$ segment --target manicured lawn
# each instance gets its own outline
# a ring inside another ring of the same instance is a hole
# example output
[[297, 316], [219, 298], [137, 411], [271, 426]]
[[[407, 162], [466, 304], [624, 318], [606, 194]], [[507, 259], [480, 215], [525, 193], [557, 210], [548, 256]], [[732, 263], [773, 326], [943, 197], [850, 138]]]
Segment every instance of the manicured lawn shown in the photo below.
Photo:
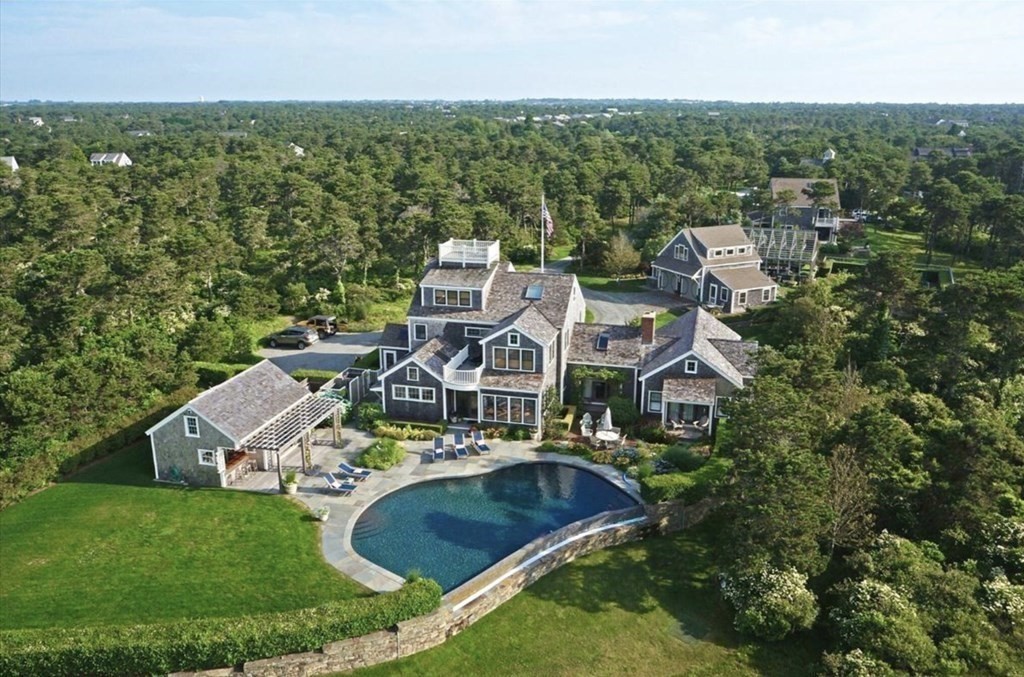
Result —
[[718, 599], [710, 544], [719, 527], [711, 523], [677, 535], [652, 539], [599, 552], [579, 560], [548, 575], [473, 626], [441, 646], [421, 654], [358, 672], [360, 676], [387, 675], [620, 675], [783, 675], [790, 677], [815, 674], [814, 667], [821, 650], [814, 637], [771, 644], [744, 641], [732, 630], [729, 609]]
[[[925, 265], [927, 258], [925, 252], [925, 241], [924, 234], [899, 230], [893, 230], [868, 226], [865, 231], [865, 242], [869, 244], [872, 252], [878, 252], [898, 250], [911, 254], [918, 265]], [[958, 272], [975, 272], [980, 270], [980, 266], [976, 261], [970, 260], [960, 261], [954, 265], [952, 254], [940, 251], [934, 251], [931, 264], [934, 267], [951, 267]], [[980, 245], [976, 245], [976, 250], [980, 250]]]
[[597, 291], [620, 292], [640, 292], [649, 290], [646, 276], [623, 278], [619, 280], [598, 274], [592, 271], [585, 271], [581, 272], [570, 269], [570, 272], [576, 272], [580, 286]]
[[686, 312], [686, 308], [682, 308], [678, 309], [674, 309], [661, 312], [657, 314], [655, 321], [655, 327], [660, 328], [672, 322]]
[[144, 441], [0, 513], [0, 628], [92, 625], [238, 615], [313, 606], [327, 599], [343, 599], [371, 593], [327, 565], [320, 554], [318, 526], [302, 508], [280, 496], [249, 494], [234, 490], [187, 489], [153, 485], [150, 446]]
[[380, 356], [379, 349], [374, 349], [374, 350], [359, 357], [353, 364], [354, 367], [366, 369], [378, 369], [380, 366]]

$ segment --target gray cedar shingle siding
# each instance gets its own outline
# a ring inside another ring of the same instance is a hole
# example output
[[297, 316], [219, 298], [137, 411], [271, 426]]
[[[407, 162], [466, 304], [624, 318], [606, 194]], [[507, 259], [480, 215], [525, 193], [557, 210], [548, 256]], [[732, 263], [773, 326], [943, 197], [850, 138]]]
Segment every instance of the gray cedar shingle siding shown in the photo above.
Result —
[[228, 436], [201, 418], [198, 422], [200, 435], [198, 438], [185, 436], [185, 412], [179, 412], [151, 431], [151, 444], [156, 456], [155, 478], [166, 481], [172, 479], [172, 469], [177, 469], [177, 475], [192, 485], [222, 487], [219, 471], [216, 466], [200, 465], [198, 453], [198, 449], [215, 450], [219, 447], [234, 449], [236, 445]]
[[310, 393], [309, 390], [267, 359], [219, 385], [206, 391], [190, 402], [189, 406], [214, 423], [225, 433], [240, 441]]
[[[387, 416], [392, 419], [431, 422], [443, 420], [443, 400], [444, 394], [441, 380], [410, 360], [405, 363], [392, 374], [387, 377], [384, 383], [386, 402]], [[393, 396], [393, 389], [394, 385], [403, 385], [434, 389], [434, 403], [418, 401], [396, 400]], [[419, 368], [418, 380], [410, 380], [407, 376], [407, 367], [415, 367]]]
[[[514, 326], [507, 331], [496, 335], [491, 339], [481, 343], [484, 350], [484, 364], [487, 369], [493, 369], [497, 372], [505, 371], [494, 367], [494, 348], [498, 347], [505, 348], [533, 350], [534, 354], [534, 373], [541, 373], [544, 369], [544, 357], [543, 353], [545, 345], [535, 341], [528, 335], [518, 331]], [[519, 346], [512, 346], [509, 342], [509, 335], [513, 333], [519, 334]], [[510, 373], [521, 373], [517, 371]]]
[[[612, 370], [622, 375], [620, 387], [617, 391], [612, 383], [608, 383], [610, 396], [622, 396], [636, 402], [638, 392], [636, 386], [636, 371], [632, 368], [608, 366], [598, 368]], [[583, 393], [576, 390], [575, 372], [578, 370], [591, 368], [586, 365], [570, 362], [568, 369], [568, 381], [566, 402], [578, 402], [582, 400]]]

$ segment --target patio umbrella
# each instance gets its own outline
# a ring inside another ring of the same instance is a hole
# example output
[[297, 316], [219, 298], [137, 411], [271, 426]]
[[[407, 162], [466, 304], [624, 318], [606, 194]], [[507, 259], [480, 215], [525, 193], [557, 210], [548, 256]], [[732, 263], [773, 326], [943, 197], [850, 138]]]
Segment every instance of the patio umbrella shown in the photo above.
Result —
[[612, 427], [612, 419], [611, 412], [609, 407], [603, 413], [599, 422], [598, 427], [599, 430], [610, 430]]

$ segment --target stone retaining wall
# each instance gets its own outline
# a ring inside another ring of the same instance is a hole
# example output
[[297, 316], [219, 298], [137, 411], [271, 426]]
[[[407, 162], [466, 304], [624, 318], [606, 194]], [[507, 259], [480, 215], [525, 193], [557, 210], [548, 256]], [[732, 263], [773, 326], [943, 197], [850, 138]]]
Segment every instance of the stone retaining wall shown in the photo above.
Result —
[[[595, 551], [641, 538], [654, 533], [668, 533], [692, 526], [703, 520], [721, 501], [706, 499], [691, 506], [667, 503], [607, 512], [567, 526], [532, 542], [479, 576], [447, 594], [439, 609], [429, 614], [400, 623], [391, 629], [331, 643], [316, 651], [246, 662], [241, 672], [228, 668], [195, 673], [176, 673], [211, 677], [230, 677], [241, 674], [253, 677], [299, 677], [352, 670], [393, 660], [435, 647], [468, 627], [544, 575], [579, 557]], [[620, 522], [640, 519], [628, 525]]]

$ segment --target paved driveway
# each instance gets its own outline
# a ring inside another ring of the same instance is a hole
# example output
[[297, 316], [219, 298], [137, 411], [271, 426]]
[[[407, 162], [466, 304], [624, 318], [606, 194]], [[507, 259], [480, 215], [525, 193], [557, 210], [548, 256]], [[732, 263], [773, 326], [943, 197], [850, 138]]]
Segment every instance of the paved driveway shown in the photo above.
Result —
[[618, 325], [626, 325], [631, 320], [649, 311], [661, 312], [667, 310], [686, 308], [691, 307], [685, 301], [673, 295], [658, 291], [630, 292], [604, 292], [582, 288], [587, 308], [593, 312], [595, 323]]
[[290, 373], [298, 369], [315, 369], [339, 372], [352, 365], [358, 357], [375, 349], [379, 343], [382, 332], [367, 332], [365, 333], [340, 333], [319, 342], [302, 350], [295, 348], [263, 348], [258, 352], [261, 356], [268, 358], [285, 371]]

